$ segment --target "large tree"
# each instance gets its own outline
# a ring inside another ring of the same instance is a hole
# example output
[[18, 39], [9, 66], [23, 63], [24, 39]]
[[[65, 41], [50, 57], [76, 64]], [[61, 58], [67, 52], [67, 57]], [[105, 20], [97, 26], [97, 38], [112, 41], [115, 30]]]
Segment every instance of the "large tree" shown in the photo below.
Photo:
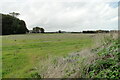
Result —
[[16, 34], [23, 34], [27, 32], [28, 32], [28, 30], [24, 21], [12, 16], [8, 15], [2, 14], [2, 35]]

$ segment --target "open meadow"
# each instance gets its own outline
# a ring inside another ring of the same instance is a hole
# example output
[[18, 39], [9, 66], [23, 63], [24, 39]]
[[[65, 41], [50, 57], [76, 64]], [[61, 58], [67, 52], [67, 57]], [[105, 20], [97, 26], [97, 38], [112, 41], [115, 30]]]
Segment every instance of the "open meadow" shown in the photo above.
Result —
[[120, 80], [120, 28], [119, 20], [120, 4], [120, 0], [53, 0], [55, 1], [47, 0], [1, 0], [0, 3], [0, 43], [0, 79], [11, 79], [9, 80], [16, 79], [14, 80], [23, 79], [28, 80], [32, 79], [32, 80], [36, 79], [40, 80], [45, 79], [53, 79], [55, 78], [63, 80], [70, 79], [70, 80], [83, 79], [88, 79], [92, 80], [101, 79], [110, 79]]
[[[32, 34], [18, 35], [14, 35], [2, 36], [2, 74], [3, 78], [47, 78], [62, 78], [75, 77], [79, 77], [83, 76], [82, 73], [85, 67], [89, 64], [95, 59], [98, 58], [98, 55], [94, 54], [96, 53], [103, 49], [104, 46], [101, 46], [104, 44], [105, 40], [110, 38], [110, 34], [77, 34], [63, 33], [59, 34], [55, 33], [57, 34]], [[97, 50], [93, 50], [97, 48], [97, 47], [101, 48]], [[91, 51], [92, 49], [92, 53]]]

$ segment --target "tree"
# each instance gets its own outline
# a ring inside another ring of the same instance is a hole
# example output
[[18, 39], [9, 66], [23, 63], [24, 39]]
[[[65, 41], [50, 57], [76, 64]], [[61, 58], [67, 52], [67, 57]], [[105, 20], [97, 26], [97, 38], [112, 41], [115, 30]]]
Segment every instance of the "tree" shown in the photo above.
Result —
[[62, 31], [60, 30], [57, 32], [62, 33]]
[[39, 27], [34, 27], [33, 29], [33, 33], [44, 33], [44, 29]]
[[2, 35], [16, 34], [23, 34], [27, 32], [28, 32], [28, 30], [24, 21], [12, 16], [8, 15], [2, 14]]
[[34, 33], [40, 33], [41, 31], [42, 30], [38, 27], [34, 27], [33, 30]]
[[41, 29], [41, 33], [44, 33], [44, 29], [43, 28], [39, 28]]
[[16, 17], [21, 14], [19, 13], [11, 12], [13, 13], [9, 13], [11, 16]]

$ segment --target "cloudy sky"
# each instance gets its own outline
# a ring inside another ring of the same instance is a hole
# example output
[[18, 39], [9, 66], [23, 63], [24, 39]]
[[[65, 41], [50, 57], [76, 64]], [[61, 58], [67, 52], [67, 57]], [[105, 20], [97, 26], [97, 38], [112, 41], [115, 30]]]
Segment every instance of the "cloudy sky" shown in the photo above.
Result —
[[118, 1], [120, 0], [1, 0], [0, 2], [0, 6], [1, 8], [0, 13], [4, 13], [7, 14], [11, 12], [17, 12], [21, 14], [21, 15], [17, 17], [25, 21], [28, 29], [32, 29], [34, 27], [39, 26], [44, 28], [46, 32], [47, 31], [56, 31], [60, 30], [67, 31], [74, 31], [93, 30], [102, 29], [107, 30], [118, 29]]

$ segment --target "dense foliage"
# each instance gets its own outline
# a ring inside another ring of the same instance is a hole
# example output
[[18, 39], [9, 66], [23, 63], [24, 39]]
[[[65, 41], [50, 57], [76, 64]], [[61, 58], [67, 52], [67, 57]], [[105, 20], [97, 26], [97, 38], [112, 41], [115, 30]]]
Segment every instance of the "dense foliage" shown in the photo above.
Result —
[[23, 34], [27, 32], [28, 30], [26, 27], [26, 25], [24, 21], [17, 18], [13, 16], [2, 14], [2, 35], [16, 34]]
[[34, 27], [33, 29], [33, 33], [44, 33], [44, 29], [39, 27]]
[[119, 54], [118, 50], [120, 46], [120, 43], [119, 45], [118, 40], [113, 40], [111, 45], [107, 48], [104, 48], [102, 51], [98, 52], [98, 55], [101, 57], [95, 61], [94, 64], [91, 65], [88, 72], [89, 73], [89, 77], [92, 78], [109, 78], [120, 79], [120, 71], [119, 73], [120, 69], [120, 52]]

